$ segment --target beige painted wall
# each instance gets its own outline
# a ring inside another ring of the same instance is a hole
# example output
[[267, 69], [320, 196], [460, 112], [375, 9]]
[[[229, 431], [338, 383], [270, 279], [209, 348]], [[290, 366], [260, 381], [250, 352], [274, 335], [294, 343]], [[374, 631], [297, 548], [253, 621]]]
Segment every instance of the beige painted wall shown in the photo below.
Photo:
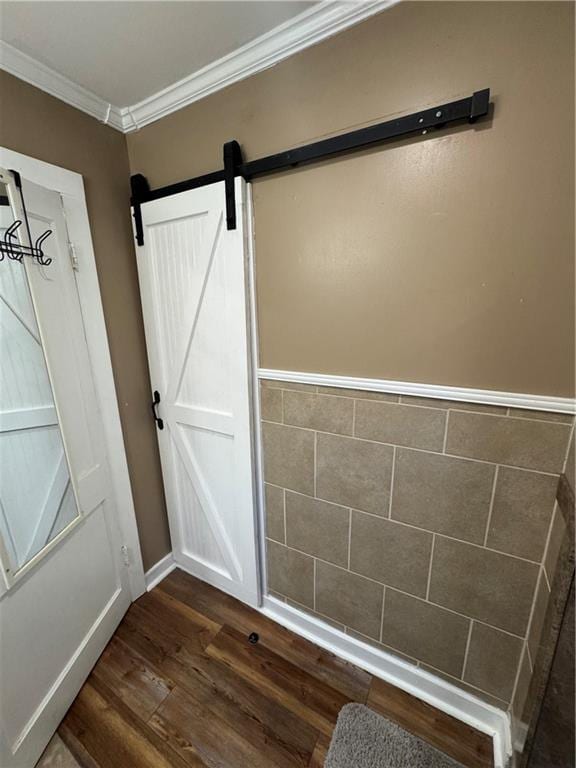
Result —
[[170, 547], [157, 445], [149, 410], [150, 390], [129, 211], [129, 173], [125, 137], [75, 109], [0, 70], [0, 145], [82, 174], [84, 178], [91, 228], [107, 328], [145, 568], [149, 568], [169, 551]]
[[574, 64], [573, 3], [564, 2], [404, 2], [359, 26], [128, 136], [131, 171], [144, 173], [154, 187], [221, 167], [221, 143], [232, 138], [239, 140], [248, 159], [466, 95], [485, 86], [493, 89], [495, 118], [473, 130], [460, 129], [425, 140], [418, 139], [257, 181], [254, 185], [259, 329], [262, 367], [384, 378], [562, 396], [574, 395], [574, 205], [573, 168]]

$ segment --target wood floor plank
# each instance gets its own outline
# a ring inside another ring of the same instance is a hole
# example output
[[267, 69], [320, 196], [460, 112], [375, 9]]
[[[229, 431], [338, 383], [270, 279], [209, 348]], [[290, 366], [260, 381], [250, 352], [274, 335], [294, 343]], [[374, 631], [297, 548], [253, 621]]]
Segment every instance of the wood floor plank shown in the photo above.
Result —
[[84, 685], [64, 720], [64, 730], [69, 729], [75, 738], [82, 743], [85, 750], [100, 768], [163, 768], [203, 768], [204, 764], [199, 757], [195, 762], [189, 760], [185, 761], [151, 728], [142, 721], [103, 683], [91, 677]]
[[101, 768], [98, 764], [86, 749], [81, 739], [82, 733], [79, 739], [69, 726], [65, 720], [60, 723], [58, 729], [58, 733], [66, 745], [81, 768]]
[[[173, 626], [168, 615], [171, 609], [169, 604], [156, 617], [143, 610], [139, 616], [140, 628], [153, 649], [152, 654], [158, 666], [153, 666], [156, 675], [174, 681], [178, 687], [185, 690], [209, 711], [239, 733], [248, 736], [251, 742], [259, 745], [263, 753], [269, 755], [274, 764], [288, 768], [307, 766], [318, 735], [317, 730], [237, 674], [236, 670], [232, 670], [190, 644], [187, 637]], [[166, 653], [158, 652], [159, 648], [169, 649]], [[135, 640], [133, 636], [126, 641]]]
[[186, 760], [190, 750], [201, 758], [208, 768], [237, 768], [244, 766], [255, 768], [276, 768], [275, 754], [266, 748], [266, 743], [251, 741], [247, 733], [242, 735], [215, 715], [188, 692], [177, 686], [152, 717], [149, 725]]
[[317, 742], [309, 764], [309, 768], [324, 768], [325, 762], [330, 744], [330, 740], [326, 735], [322, 734], [319, 737]]
[[477, 731], [471, 727], [388, 683], [374, 677], [368, 697], [368, 706], [457, 760], [469, 768], [493, 768], [493, 743], [490, 737]]
[[[60, 735], [83, 768], [322, 768], [340, 707], [351, 700], [363, 702], [471, 768], [492, 768], [492, 743], [488, 737], [399, 690], [340, 660], [287, 630], [229, 596], [181, 572], [175, 572], [158, 587], [132, 605], [60, 727]], [[254, 646], [246, 638], [255, 630], [261, 640]]]
[[338, 691], [313, 677], [303, 670], [260, 644], [252, 645], [245, 636], [233, 629], [225, 626], [207, 647], [206, 652], [264, 692], [268, 696], [306, 721], [326, 735], [331, 735], [339, 710], [351, 700]]
[[160, 704], [169, 694], [174, 687], [174, 682], [154, 670], [144, 657], [124, 643], [117, 635], [110, 642], [97, 663], [92, 673], [97, 678], [109, 686], [130, 709], [144, 720], [148, 719]]
[[197, 637], [203, 645], [207, 645], [215, 634], [221, 629], [222, 624], [211, 619], [195, 610], [191, 607], [161, 590], [154, 590], [139, 597], [137, 605], [155, 614], [162, 613], [177, 630], [185, 634]]
[[286, 629], [248, 606], [204, 583], [196, 580], [179, 570], [175, 570], [157, 587], [158, 591], [168, 594], [219, 624], [229, 626], [247, 636], [252, 632], [259, 633], [260, 644], [269, 648], [277, 654], [300, 667], [314, 677], [326, 683], [354, 701], [365, 703], [371, 680], [370, 674]]

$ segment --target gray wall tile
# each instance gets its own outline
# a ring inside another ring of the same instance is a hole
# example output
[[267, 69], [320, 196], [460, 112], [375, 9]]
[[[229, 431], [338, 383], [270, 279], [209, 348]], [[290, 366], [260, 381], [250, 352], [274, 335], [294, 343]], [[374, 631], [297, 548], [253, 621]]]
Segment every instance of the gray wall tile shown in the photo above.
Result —
[[512, 554], [534, 560], [540, 561], [544, 553], [547, 535], [554, 507], [558, 481], [556, 477], [525, 470], [500, 467], [497, 482], [487, 541], [487, 546]]
[[434, 408], [451, 409], [484, 413], [499, 414], [506, 415], [508, 409], [505, 407], [480, 404], [434, 398], [417, 397], [402, 395], [399, 402], [411, 405], [417, 405]]
[[495, 468], [488, 464], [423, 452], [399, 448], [396, 452], [396, 457], [391, 517], [423, 528], [479, 544], [483, 543], [489, 511]]
[[317, 474], [316, 495], [320, 498], [384, 516], [388, 514], [393, 451], [391, 447], [345, 437], [319, 434], [317, 448]]
[[276, 486], [265, 484], [264, 488], [265, 492], [266, 526], [266, 536], [279, 542], [285, 543], [284, 499], [284, 489]]
[[450, 416], [448, 431], [446, 452], [493, 462], [549, 472], [561, 472], [568, 445], [570, 430], [569, 425], [504, 417], [500, 417], [453, 411]]
[[390, 654], [398, 658], [407, 663], [414, 665], [414, 666], [418, 664], [418, 660], [407, 655], [376, 640], [369, 638], [358, 632], [357, 632], [348, 628], [346, 630], [346, 634], [367, 644], [377, 649]]
[[351, 570], [396, 588], [422, 597], [426, 596], [432, 541], [432, 535], [423, 531], [359, 512], [353, 510], [351, 531], [350, 566]]
[[381, 620], [381, 612], [384, 588], [378, 584], [321, 561], [316, 562], [316, 610], [345, 625], [371, 638], [379, 639]]
[[576, 431], [573, 432], [566, 462], [565, 473], [571, 488], [576, 493], [576, 466], [575, 449]]
[[267, 554], [268, 586], [272, 590], [310, 608], [314, 608], [314, 562], [312, 558], [290, 549], [271, 540], [267, 540]]
[[544, 576], [542, 575], [539, 580], [535, 597], [533, 614], [530, 623], [527, 640], [532, 662], [536, 662], [539, 646], [542, 638], [550, 596], [550, 591], [546, 583]]
[[362, 401], [358, 400], [356, 407], [355, 433], [358, 437], [405, 446], [438, 451], [442, 450], [446, 416], [446, 412], [440, 409], [420, 408], [396, 404]]
[[571, 414], [523, 409], [510, 408], [509, 413], [511, 417], [558, 422], [558, 423], [573, 424], [574, 418]]
[[525, 706], [527, 702], [532, 676], [532, 672], [529, 663], [527, 649], [525, 648], [521, 658], [518, 682], [512, 703], [511, 709], [513, 717], [519, 721], [527, 724], [527, 720], [524, 718]]
[[469, 620], [425, 602], [387, 588], [385, 598], [383, 628], [381, 641], [386, 644], [452, 675], [461, 676], [469, 628]]
[[441, 605], [518, 635], [524, 635], [527, 627], [539, 567], [532, 563], [437, 535], [431, 572], [430, 600]]
[[261, 386], [264, 388], [271, 388], [288, 390], [299, 391], [316, 392], [318, 388], [314, 385], [273, 380], [261, 379]]
[[349, 509], [305, 496], [286, 491], [286, 528], [287, 544], [306, 553], [320, 558], [344, 567], [348, 565], [349, 519], [350, 515]]
[[352, 435], [354, 402], [351, 398], [330, 396], [300, 392], [284, 391], [284, 423], [316, 430], [341, 434]]
[[337, 387], [332, 387], [318, 386], [318, 392], [322, 394], [333, 395], [360, 399], [375, 400], [389, 402], [399, 402], [399, 396], [394, 394], [380, 393], [366, 390], [352, 389]]
[[304, 493], [313, 494], [314, 490], [314, 433], [306, 430], [264, 422], [262, 426], [264, 470], [264, 477], [267, 482]]
[[556, 503], [554, 511], [549, 540], [544, 560], [544, 566], [550, 585], [552, 585], [555, 577], [559, 556], [568, 537], [568, 530], [562, 512]]
[[429, 665], [421, 663], [419, 668], [445, 680], [455, 686], [488, 703], [497, 708], [506, 710], [508, 707], [508, 702], [498, 698], [467, 683], [460, 679], [444, 673]]
[[345, 627], [344, 625], [329, 618], [293, 600], [287, 598], [285, 602], [292, 607], [297, 609], [324, 622], [330, 626], [343, 632], [345, 632]]
[[471, 684], [508, 702], [511, 698], [523, 644], [522, 640], [490, 627], [474, 622], [472, 629], [468, 655], [463, 679]]
[[266, 421], [272, 421], [281, 423], [283, 419], [283, 410], [282, 403], [283, 393], [281, 389], [264, 387], [260, 388], [260, 396], [261, 418]]

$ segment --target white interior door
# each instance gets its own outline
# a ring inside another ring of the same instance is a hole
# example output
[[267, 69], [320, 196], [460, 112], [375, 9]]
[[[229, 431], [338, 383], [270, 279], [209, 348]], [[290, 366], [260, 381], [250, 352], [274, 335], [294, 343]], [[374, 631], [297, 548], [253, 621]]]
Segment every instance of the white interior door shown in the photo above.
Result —
[[144, 245], [136, 248], [152, 387], [161, 396], [157, 410], [165, 428], [157, 430], [160, 449], [174, 557], [187, 571], [254, 606], [259, 600], [251, 420], [248, 278], [248, 251], [249, 223], [246, 216], [246, 182], [236, 179], [237, 230], [226, 230], [223, 182], [143, 204]]
[[[5, 258], [0, 264], [0, 545], [2, 576], [0, 583], [0, 765], [4, 768], [32, 768], [132, 600], [127, 575], [121, 556], [121, 542], [114, 505], [113, 491], [75, 276], [70, 259], [62, 200], [59, 194], [24, 181], [23, 186], [33, 240], [47, 228], [53, 231], [43, 247], [53, 263], [43, 268], [27, 256], [22, 263]], [[13, 210], [2, 205], [0, 231], [22, 214], [18, 192], [12, 181], [10, 188]]]

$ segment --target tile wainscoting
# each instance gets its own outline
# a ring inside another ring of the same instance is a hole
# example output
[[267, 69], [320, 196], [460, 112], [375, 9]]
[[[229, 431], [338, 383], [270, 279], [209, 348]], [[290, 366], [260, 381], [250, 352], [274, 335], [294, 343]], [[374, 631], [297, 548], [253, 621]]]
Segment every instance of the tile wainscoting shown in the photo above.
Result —
[[564, 469], [573, 427], [572, 415], [287, 382], [263, 380], [260, 386], [265, 499], [268, 590], [269, 594], [336, 627], [354, 637], [421, 667], [502, 709], [523, 710], [550, 595], [550, 574], [554, 574], [564, 532], [563, 519], [556, 502], [558, 479]]

